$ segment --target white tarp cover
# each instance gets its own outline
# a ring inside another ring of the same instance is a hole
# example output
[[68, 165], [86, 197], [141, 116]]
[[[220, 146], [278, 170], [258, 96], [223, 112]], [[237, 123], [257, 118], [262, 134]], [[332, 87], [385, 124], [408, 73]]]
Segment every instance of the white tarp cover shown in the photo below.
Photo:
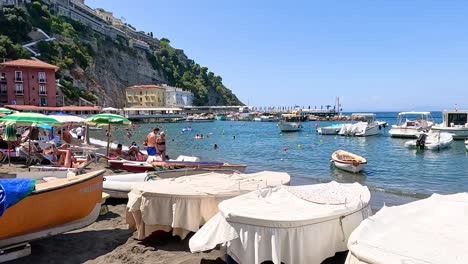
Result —
[[319, 263], [338, 252], [347, 250], [347, 239], [353, 230], [365, 219], [371, 214], [369, 203], [370, 195], [368, 188], [357, 183], [349, 184], [341, 184], [334, 182], [329, 183], [303, 186], [283, 186], [259, 190], [221, 202], [219, 206], [220, 212], [209, 221], [191, 238], [189, 245], [192, 252], [205, 251], [213, 248], [218, 244], [227, 242], [228, 254], [239, 263], [261, 263], [269, 260], [275, 263], [298, 264], [305, 263], [309, 264]]
[[429, 198], [398, 206], [383, 208], [372, 217], [364, 221], [352, 234], [349, 239], [348, 246], [350, 250], [346, 263], [351, 264], [363, 263], [384, 264], [425, 264], [429, 263], [436, 264], [464, 264], [468, 263], [468, 192], [450, 195], [442, 195], [434, 194]]
[[291, 177], [286, 173], [265, 171], [251, 174], [235, 174], [209, 173], [150, 182], [137, 183], [132, 185], [132, 191], [128, 194], [129, 198], [127, 206], [128, 212], [126, 217], [129, 228], [137, 230], [137, 239], [143, 239], [156, 230], [172, 231], [174, 235], [178, 235], [183, 239], [191, 231], [195, 232], [212, 217], [218, 212], [218, 205], [220, 201], [230, 198], [261, 188], [280, 185], [289, 183]]

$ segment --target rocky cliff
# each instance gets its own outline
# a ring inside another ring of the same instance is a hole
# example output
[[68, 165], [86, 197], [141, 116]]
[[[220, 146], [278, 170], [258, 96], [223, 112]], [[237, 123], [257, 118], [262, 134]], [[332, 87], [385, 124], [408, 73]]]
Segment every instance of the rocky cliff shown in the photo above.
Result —
[[61, 16], [54, 15], [49, 12], [47, 7], [38, 1], [34, 1], [29, 5], [22, 8], [3, 8], [0, 12], [0, 56], [9, 59], [15, 59], [31, 55], [17, 44], [37, 40], [38, 34], [30, 34], [39, 28], [56, 39], [52, 41], [39, 41], [32, 49], [39, 54], [37, 58], [61, 67], [56, 77], [60, 80], [60, 89], [65, 98], [65, 104], [77, 104], [79, 97], [96, 102], [100, 105], [119, 107], [125, 106], [125, 88], [132, 85], [141, 84], [160, 84], [164, 83], [186, 89], [194, 93], [194, 105], [238, 105], [242, 104], [234, 94], [222, 84], [222, 78], [209, 71], [207, 67], [203, 67], [187, 57], [182, 50], [171, 47], [168, 39], [161, 39], [160, 45], [148, 51], [129, 47], [127, 40], [123, 38], [111, 39], [100, 34], [80, 23]]

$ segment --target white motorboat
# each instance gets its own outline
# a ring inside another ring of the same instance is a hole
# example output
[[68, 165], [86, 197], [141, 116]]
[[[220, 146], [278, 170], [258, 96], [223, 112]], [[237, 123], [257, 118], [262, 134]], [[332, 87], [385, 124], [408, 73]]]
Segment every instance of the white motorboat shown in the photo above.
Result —
[[377, 121], [375, 118], [376, 115], [373, 113], [361, 113], [357, 114], [351, 114], [357, 119], [364, 120], [354, 124], [344, 124], [338, 134], [345, 136], [371, 136], [380, 134], [382, 129], [385, 128], [387, 123], [384, 121]]
[[279, 120], [278, 118], [273, 115], [261, 115], [260, 117], [260, 121], [263, 122], [275, 122]]
[[434, 150], [438, 150], [450, 147], [453, 141], [453, 135], [449, 133], [441, 132], [442, 133], [436, 132], [431, 132], [429, 133], [420, 133], [417, 140], [412, 140], [405, 142], [405, 146], [409, 148], [414, 148]]
[[429, 130], [434, 124], [432, 117], [430, 112], [400, 112], [397, 117], [397, 123], [389, 130], [389, 134], [393, 137], [406, 138], [417, 138], [420, 132], [425, 130]]
[[465, 140], [465, 147], [468, 152], [468, 140]]
[[336, 167], [343, 170], [354, 173], [357, 173], [364, 169], [365, 165], [367, 164], [367, 160], [365, 158], [355, 154], [342, 150], [338, 150], [333, 153], [331, 157], [331, 161], [334, 165]]
[[332, 124], [331, 126], [321, 127], [320, 126], [317, 130], [318, 134], [323, 135], [337, 135], [340, 131], [343, 125], [344, 124]]
[[216, 120], [214, 115], [212, 114], [199, 114], [201, 115], [187, 116], [186, 121], [187, 122], [212, 122]]
[[434, 194], [428, 198], [397, 206], [385, 206], [374, 215], [363, 221], [352, 233], [349, 237], [347, 244], [349, 251], [345, 264], [380, 264], [384, 263], [401, 264], [420, 264], [439, 263], [462, 264], [468, 263], [468, 230], [466, 226], [468, 215], [466, 211], [468, 203], [468, 192], [446, 195]]
[[225, 244], [227, 253], [236, 263], [288, 263], [301, 264], [320, 263], [339, 252], [347, 250], [347, 241], [350, 234], [365, 219], [372, 214], [369, 203], [371, 195], [368, 188], [357, 183], [345, 184], [331, 182], [327, 183], [301, 186], [284, 186], [259, 189], [250, 193], [227, 200], [222, 201], [219, 205], [219, 212], [204, 225], [189, 241], [189, 247], [192, 252], [199, 252], [212, 249], [218, 244]]
[[282, 114], [281, 116], [281, 120], [279, 121], [278, 126], [282, 132], [293, 132], [302, 130], [303, 127], [300, 121], [300, 116], [295, 114]]
[[444, 123], [432, 126], [431, 130], [435, 132], [445, 132], [453, 134], [453, 139], [468, 139], [468, 110], [455, 110], [451, 111], [443, 111], [443, 122]]

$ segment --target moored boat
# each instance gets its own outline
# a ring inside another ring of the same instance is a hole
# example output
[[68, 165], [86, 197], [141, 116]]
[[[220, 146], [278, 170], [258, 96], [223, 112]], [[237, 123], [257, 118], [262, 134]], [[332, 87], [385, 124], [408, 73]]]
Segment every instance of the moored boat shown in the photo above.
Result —
[[397, 117], [397, 124], [393, 125], [389, 131], [390, 137], [409, 138], [417, 138], [420, 132], [425, 130], [429, 130], [434, 124], [432, 117], [430, 112], [400, 112]]
[[443, 111], [443, 123], [436, 125], [432, 126], [431, 131], [436, 132], [445, 132], [453, 134], [453, 139], [468, 139], [468, 110], [454, 110], [452, 111]]
[[349, 172], [356, 173], [364, 169], [365, 165], [367, 164], [367, 160], [365, 158], [347, 151], [341, 150], [337, 150], [332, 154], [331, 158], [331, 162], [338, 168]]
[[59, 234], [84, 227], [94, 222], [99, 215], [101, 209], [102, 197], [102, 186], [104, 169], [85, 174], [59, 179], [52, 180], [47, 182], [37, 183], [33, 192], [7, 209], [0, 218], [0, 249], [8, 246], [22, 244], [37, 239]]
[[202, 162], [204, 161], [174, 161], [168, 160], [170, 161], [154, 161], [150, 164], [154, 167], [171, 168], [195, 168], [218, 169], [229, 169], [233, 170], [244, 171], [247, 165], [241, 164], [233, 164], [222, 162], [208, 161]]
[[468, 152], [468, 140], [464, 140], [466, 141], [463, 143], [465, 143], [465, 147]]
[[352, 116], [355, 119], [360, 120], [364, 120], [354, 124], [346, 124], [342, 125], [341, 129], [338, 134], [345, 136], [371, 136], [380, 134], [382, 129], [386, 127], [387, 123], [384, 121], [379, 121], [375, 119], [376, 115], [373, 113], [353, 113]]
[[443, 133], [437, 132], [431, 132], [427, 133], [420, 133], [417, 140], [412, 140], [405, 142], [405, 146], [409, 148], [417, 148], [422, 149], [437, 150], [444, 149], [450, 147], [453, 141], [453, 135], [449, 133], [441, 132]]
[[281, 120], [279, 121], [278, 126], [282, 132], [294, 132], [302, 130], [303, 127], [300, 121], [300, 116], [295, 114], [282, 114], [281, 116]]
[[321, 127], [320, 126], [317, 130], [318, 134], [323, 135], [337, 135], [341, 129], [341, 126], [342, 128], [343, 124], [332, 124], [331, 126]]

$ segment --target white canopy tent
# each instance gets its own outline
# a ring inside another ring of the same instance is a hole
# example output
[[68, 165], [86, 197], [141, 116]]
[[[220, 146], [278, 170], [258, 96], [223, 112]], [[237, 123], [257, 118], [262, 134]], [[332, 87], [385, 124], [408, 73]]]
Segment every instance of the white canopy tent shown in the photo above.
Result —
[[347, 239], [353, 230], [365, 219], [371, 214], [369, 203], [370, 195], [368, 188], [357, 183], [351, 184], [332, 183], [302, 186], [283, 186], [259, 190], [221, 202], [219, 206], [220, 212], [209, 221], [191, 238], [189, 245], [192, 252], [205, 251], [213, 248], [218, 244], [227, 242], [227, 252], [237, 263], [261, 263], [265, 261], [273, 261], [273, 263], [293, 263], [302, 264], [319, 263], [338, 252], [347, 250]]
[[129, 228], [137, 230], [137, 239], [143, 239], [156, 230], [172, 231], [174, 235], [178, 235], [183, 239], [190, 231], [195, 232], [207, 221], [218, 212], [218, 206], [219, 202], [257, 189], [269, 186], [277, 186], [290, 183], [290, 176], [286, 173], [266, 171], [252, 174], [235, 174], [209, 173], [155, 181], [134, 184], [129, 194], [127, 221]]
[[399, 264], [403, 263], [412, 264], [442, 263], [459, 264], [468, 264], [468, 192], [450, 195], [444, 195], [434, 194], [428, 198], [400, 206], [384, 207], [373, 216], [363, 222], [351, 235], [348, 242], [349, 252], [346, 264]]

